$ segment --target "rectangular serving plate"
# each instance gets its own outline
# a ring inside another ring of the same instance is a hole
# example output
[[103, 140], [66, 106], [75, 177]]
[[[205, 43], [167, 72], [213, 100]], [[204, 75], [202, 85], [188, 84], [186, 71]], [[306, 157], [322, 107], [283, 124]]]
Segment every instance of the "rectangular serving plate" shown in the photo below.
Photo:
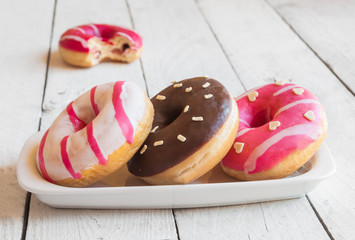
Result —
[[327, 146], [323, 144], [312, 158], [294, 174], [283, 179], [256, 181], [238, 181], [226, 175], [219, 165], [193, 183], [184, 185], [161, 185], [155, 186], [146, 184], [141, 180], [130, 174], [125, 166], [99, 182], [86, 188], [77, 188], [65, 187], [52, 184], [43, 179], [37, 169], [35, 160], [36, 154], [43, 132], [38, 132], [29, 138], [24, 145], [19, 158], [17, 169], [17, 176], [19, 184], [26, 190], [36, 195], [39, 200], [53, 207], [62, 208], [118, 209], [146, 209], [169, 208], [187, 208], [232, 205], [275, 200], [288, 199], [301, 197], [311, 191], [323, 180], [334, 174], [336, 169], [334, 160]]

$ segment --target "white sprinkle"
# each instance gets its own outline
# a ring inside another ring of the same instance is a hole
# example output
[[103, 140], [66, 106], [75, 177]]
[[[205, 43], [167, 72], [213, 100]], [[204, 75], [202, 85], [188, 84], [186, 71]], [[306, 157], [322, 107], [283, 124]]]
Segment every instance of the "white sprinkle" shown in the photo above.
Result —
[[185, 89], [185, 92], [191, 92], [192, 91], [192, 87], [189, 87]]
[[275, 85], [280, 86], [284, 85], [285, 83], [285, 81], [283, 80], [281, 81], [277, 81], [276, 80]]
[[311, 110], [307, 111], [304, 115], [304, 117], [310, 121], [314, 121], [315, 120], [315, 116], [313, 111]]
[[184, 113], [186, 113], [189, 109], [189, 105], [186, 105], [184, 109]]
[[197, 116], [199, 117], [192, 117], [192, 120], [195, 121], [203, 121], [203, 117], [201, 116]]
[[242, 152], [244, 145], [244, 143], [240, 142], [236, 142], [233, 146], [235, 150], [235, 152], [239, 154], [240, 153]]
[[250, 102], [254, 102], [258, 96], [260, 94], [256, 91], [254, 91], [248, 94], [248, 98]]
[[140, 154], [142, 154], [146, 151], [147, 147], [147, 145], [144, 145], [140, 152]]
[[292, 91], [295, 95], [302, 95], [304, 91], [304, 89], [302, 88], [293, 88]]
[[269, 130], [272, 131], [277, 130], [275, 129], [281, 125], [282, 124], [278, 121], [271, 121], [273, 122], [269, 122]]
[[173, 81], [170, 83], [174, 84], [178, 82], [177, 81]]
[[157, 95], [156, 99], [159, 100], [163, 101], [164, 99], [165, 101], [166, 97], [162, 95]]
[[159, 141], [154, 142], [154, 146], [158, 146], [163, 144], [165, 142], [163, 140], [159, 140]]
[[206, 88], [210, 86], [210, 84], [211, 83], [207, 82], [201, 86], [204, 88]]
[[182, 136], [184, 135], [179, 134], [177, 137], [177, 139], [181, 141], [181, 142], [185, 142], [186, 141], [186, 137]]
[[206, 94], [208, 95], [204, 95], [205, 99], [209, 99], [209, 98], [213, 97], [213, 94]]
[[182, 83], [178, 83], [173, 85], [174, 88], [178, 88], [182, 87]]
[[204, 78], [208, 79], [211, 78], [207, 75], [205, 75]]
[[151, 131], [151, 133], [155, 133], [155, 132], [159, 127], [160, 126], [155, 126]]

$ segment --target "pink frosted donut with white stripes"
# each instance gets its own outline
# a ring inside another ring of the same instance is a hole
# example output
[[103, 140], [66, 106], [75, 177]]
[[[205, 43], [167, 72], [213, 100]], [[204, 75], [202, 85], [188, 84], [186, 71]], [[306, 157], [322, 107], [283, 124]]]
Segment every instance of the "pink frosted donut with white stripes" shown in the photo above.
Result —
[[40, 143], [37, 154], [37, 166], [42, 176], [49, 182], [67, 186], [83, 186], [90, 185], [116, 170], [131, 158], [147, 137], [151, 129], [154, 113], [153, 107], [148, 97], [137, 85], [131, 82], [118, 81], [97, 86], [86, 92], [68, 105], [66, 109], [58, 116], [50, 127], [45, 133]]
[[63, 59], [69, 64], [82, 67], [90, 67], [97, 64], [104, 59], [109, 59], [114, 61], [131, 62], [140, 56], [142, 49], [142, 38], [135, 32], [131, 30], [117, 26], [105, 24], [89, 24], [75, 27], [68, 30], [64, 33], [62, 35], [59, 42], [59, 51]]
[[237, 136], [232, 147], [221, 162], [222, 167], [226, 173], [238, 179], [245, 180], [256, 180], [282, 178], [291, 174], [301, 167], [316, 151], [325, 137], [327, 130], [327, 125], [325, 112], [319, 100], [310, 92], [304, 88], [293, 84], [281, 82], [274, 83], [252, 89], [241, 95], [236, 100], [239, 110], [240, 118], [239, 128]]

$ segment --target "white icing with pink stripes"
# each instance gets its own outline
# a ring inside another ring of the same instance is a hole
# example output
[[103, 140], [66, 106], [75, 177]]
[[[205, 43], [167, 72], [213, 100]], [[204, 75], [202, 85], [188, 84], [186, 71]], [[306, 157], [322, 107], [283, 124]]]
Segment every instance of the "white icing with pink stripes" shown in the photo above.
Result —
[[81, 177], [81, 171], [88, 169], [92, 166], [98, 164], [106, 165], [109, 154], [111, 154], [126, 142], [132, 143], [136, 129], [144, 114], [145, 104], [145, 93], [134, 83], [120, 81], [122, 82], [109, 83], [97, 86], [86, 92], [71, 103], [68, 106], [56, 119], [47, 131], [42, 140], [38, 151], [37, 158], [38, 167], [43, 177], [50, 182], [54, 182], [68, 178], [72, 178], [76, 179]]
[[[256, 173], [270, 169], [279, 163], [287, 156], [297, 150], [301, 150], [305, 148], [311, 143], [317, 140], [322, 134], [322, 127], [324, 119], [323, 113], [323, 109], [318, 99], [311, 93], [305, 89], [301, 95], [293, 94], [292, 88], [301, 88], [293, 84], [287, 84], [281, 85], [273, 84], [270, 84], [252, 89], [241, 95], [236, 100], [239, 110], [240, 119], [239, 130], [235, 142], [244, 143], [243, 151], [237, 154], [233, 146], [221, 162], [223, 166], [238, 171], [243, 171], [248, 174]], [[314, 122], [307, 120], [303, 115], [308, 111], [313, 111], [315, 116]], [[258, 96], [254, 102], [248, 101], [248, 93], [258, 91]], [[269, 121], [279, 121], [281, 125], [272, 131], [269, 128]]]

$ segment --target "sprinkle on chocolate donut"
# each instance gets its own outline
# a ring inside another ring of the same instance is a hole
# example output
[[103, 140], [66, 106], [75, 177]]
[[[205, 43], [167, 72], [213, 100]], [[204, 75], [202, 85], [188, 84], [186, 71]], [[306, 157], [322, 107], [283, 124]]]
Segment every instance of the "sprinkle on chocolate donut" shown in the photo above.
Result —
[[[155, 118], [153, 122], [153, 128], [155, 131], [149, 135], [144, 144], [147, 146], [143, 154], [137, 153], [128, 163], [128, 168], [131, 173], [139, 177], [149, 177], [160, 173], [180, 163], [200, 149], [204, 145], [216, 134], [229, 117], [234, 106], [232, 98], [224, 86], [214, 79], [203, 77], [198, 77], [174, 83], [159, 93], [151, 99], [155, 110]], [[161, 140], [164, 144], [154, 147]], [[164, 100], [159, 96], [165, 96]]]

